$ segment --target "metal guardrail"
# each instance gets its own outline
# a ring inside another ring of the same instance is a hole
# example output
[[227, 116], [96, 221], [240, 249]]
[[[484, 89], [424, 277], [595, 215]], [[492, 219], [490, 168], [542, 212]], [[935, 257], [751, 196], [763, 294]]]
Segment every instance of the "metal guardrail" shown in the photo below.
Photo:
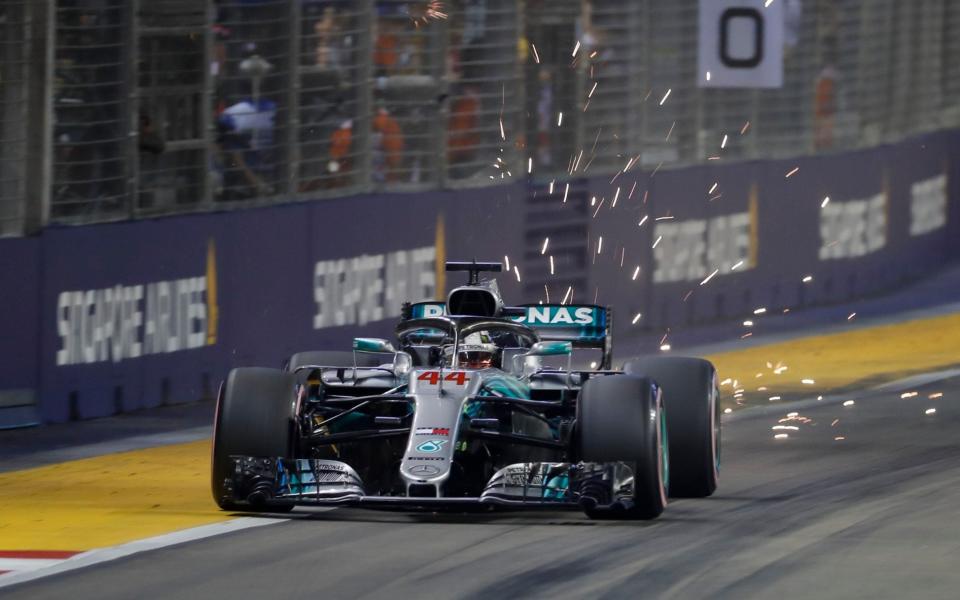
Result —
[[[537, 184], [619, 171], [629, 163], [649, 170], [698, 163], [712, 158], [751, 159], [840, 151], [894, 141], [908, 135], [960, 124], [960, 8], [949, 0], [853, 2], [782, 0], [785, 17], [784, 85], [776, 90], [700, 88], [696, 64], [698, 0], [558, 0], [520, 4], [506, 0], [360, 0], [346, 3], [315, 0], [8, 0], [0, 8], [0, 234], [14, 235], [51, 223], [84, 223], [377, 191], [418, 190], [488, 185], [531, 176]], [[26, 124], [45, 123], [36, 115], [53, 105], [48, 143], [31, 150]], [[31, 194], [29, 173], [45, 174], [45, 162], [53, 163], [47, 192]], [[45, 14], [51, 21], [50, 36], [35, 35]]]

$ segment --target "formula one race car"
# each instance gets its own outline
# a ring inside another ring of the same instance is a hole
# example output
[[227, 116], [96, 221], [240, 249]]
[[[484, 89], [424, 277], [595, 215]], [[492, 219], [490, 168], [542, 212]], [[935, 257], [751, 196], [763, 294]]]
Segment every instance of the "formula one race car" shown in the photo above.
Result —
[[[215, 419], [212, 474], [213, 499], [225, 510], [282, 511], [297, 505], [340, 505], [409, 509], [532, 508], [581, 509], [592, 518], [655, 518], [664, 510], [668, 496], [707, 497], [717, 486], [720, 461], [719, 391], [716, 372], [708, 360], [659, 356], [628, 361], [621, 370], [611, 370], [611, 310], [595, 305], [534, 305], [505, 308], [494, 279], [480, 281], [480, 273], [501, 271], [500, 263], [447, 263], [447, 271], [468, 271], [469, 283], [452, 291], [445, 302], [406, 304], [396, 331], [398, 349], [383, 339], [356, 338], [351, 352], [305, 352], [291, 356], [283, 369], [241, 368], [232, 370], [220, 390]], [[602, 353], [598, 370], [570, 369], [572, 349], [591, 348]]]

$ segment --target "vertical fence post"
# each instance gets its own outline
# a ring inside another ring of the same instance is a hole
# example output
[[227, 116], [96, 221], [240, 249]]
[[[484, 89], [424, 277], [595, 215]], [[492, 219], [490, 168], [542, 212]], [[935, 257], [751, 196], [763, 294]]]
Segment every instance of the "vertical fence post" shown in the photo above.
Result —
[[123, 58], [124, 74], [123, 90], [126, 98], [125, 146], [126, 150], [125, 171], [127, 175], [126, 189], [127, 214], [132, 218], [139, 216], [139, 191], [140, 171], [139, 148], [139, 123], [140, 101], [138, 93], [138, 70], [140, 43], [139, 27], [140, 23], [139, 14], [140, 0], [128, 0], [124, 5], [124, 16], [125, 26], [123, 36], [125, 51]]
[[357, 54], [360, 88], [358, 92], [358, 108], [353, 130], [357, 135], [356, 143], [357, 151], [357, 181], [360, 182], [358, 189], [366, 191], [373, 187], [371, 146], [372, 126], [372, 96], [374, 83], [372, 66], [376, 23], [376, 11], [374, 0], [358, 0], [359, 8], [358, 20], [364, 22], [359, 34], [357, 44], [358, 50]]
[[200, 134], [205, 142], [202, 154], [204, 162], [203, 174], [200, 185], [200, 203], [201, 209], [211, 210], [213, 206], [213, 197], [210, 172], [213, 162], [213, 145], [215, 141], [212, 114], [214, 109], [212, 65], [214, 49], [214, 32], [213, 27], [216, 16], [216, 7], [213, 0], [202, 0], [205, 6], [204, 33], [204, 64], [201, 97]]
[[30, 101], [26, 107], [26, 118], [28, 125], [27, 151], [25, 172], [24, 233], [34, 233], [49, 223], [52, 180], [53, 93], [53, 76], [55, 33], [55, 21], [54, 0], [36, 0], [27, 4], [30, 41], [28, 51], [27, 77]]
[[300, 165], [300, 99], [301, 95], [300, 56], [302, 25], [302, 4], [300, 0], [289, 0], [288, 7], [288, 29], [289, 33], [287, 51], [287, 78], [289, 82], [287, 92], [287, 117], [285, 139], [286, 137], [286, 182], [284, 188], [288, 194], [296, 194], [298, 190], [298, 184]]

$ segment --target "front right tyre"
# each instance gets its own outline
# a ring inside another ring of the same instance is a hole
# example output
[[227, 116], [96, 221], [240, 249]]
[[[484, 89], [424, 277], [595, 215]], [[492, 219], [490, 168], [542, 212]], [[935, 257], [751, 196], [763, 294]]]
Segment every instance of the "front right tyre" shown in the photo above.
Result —
[[592, 518], [618, 518], [653, 519], [660, 515], [666, 505], [670, 474], [666, 419], [659, 388], [652, 379], [627, 375], [611, 375], [591, 378], [584, 385], [578, 398], [576, 427], [579, 459], [585, 462], [600, 463], [623, 463], [633, 471], [631, 506], [621, 509], [598, 506], [588, 497], [582, 499], [585, 513]]
[[296, 397], [295, 393], [296, 379], [292, 373], [266, 368], [237, 368], [230, 372], [219, 396], [215, 414], [211, 469], [212, 473], [211, 486], [214, 501], [224, 510], [256, 510], [285, 511], [294, 508], [291, 503], [270, 502], [257, 506], [237, 502], [226, 483], [233, 470], [232, 456], [276, 457], [293, 457], [296, 436]]

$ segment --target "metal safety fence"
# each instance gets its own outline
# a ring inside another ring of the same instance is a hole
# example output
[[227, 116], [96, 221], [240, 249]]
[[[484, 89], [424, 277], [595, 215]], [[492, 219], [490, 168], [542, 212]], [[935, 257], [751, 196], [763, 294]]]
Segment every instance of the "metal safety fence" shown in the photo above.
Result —
[[28, 99], [27, 10], [27, 2], [6, 2], [0, 5], [0, 236], [19, 234], [24, 226], [24, 209], [22, 199], [25, 193], [26, 144], [27, 132], [26, 115]]
[[770, 89], [704, 87], [697, 60], [699, 0], [526, 0], [33, 0], [9, 0], [0, 9], [0, 233], [17, 234], [51, 223], [85, 223], [376, 191], [417, 190], [493, 185], [527, 177], [540, 184], [640, 168], [651, 170], [720, 159], [739, 160], [842, 151], [894, 141], [912, 134], [960, 124], [960, 5], [949, 0], [847, 2], [839, 0], [777, 0], [783, 15], [783, 82]]

